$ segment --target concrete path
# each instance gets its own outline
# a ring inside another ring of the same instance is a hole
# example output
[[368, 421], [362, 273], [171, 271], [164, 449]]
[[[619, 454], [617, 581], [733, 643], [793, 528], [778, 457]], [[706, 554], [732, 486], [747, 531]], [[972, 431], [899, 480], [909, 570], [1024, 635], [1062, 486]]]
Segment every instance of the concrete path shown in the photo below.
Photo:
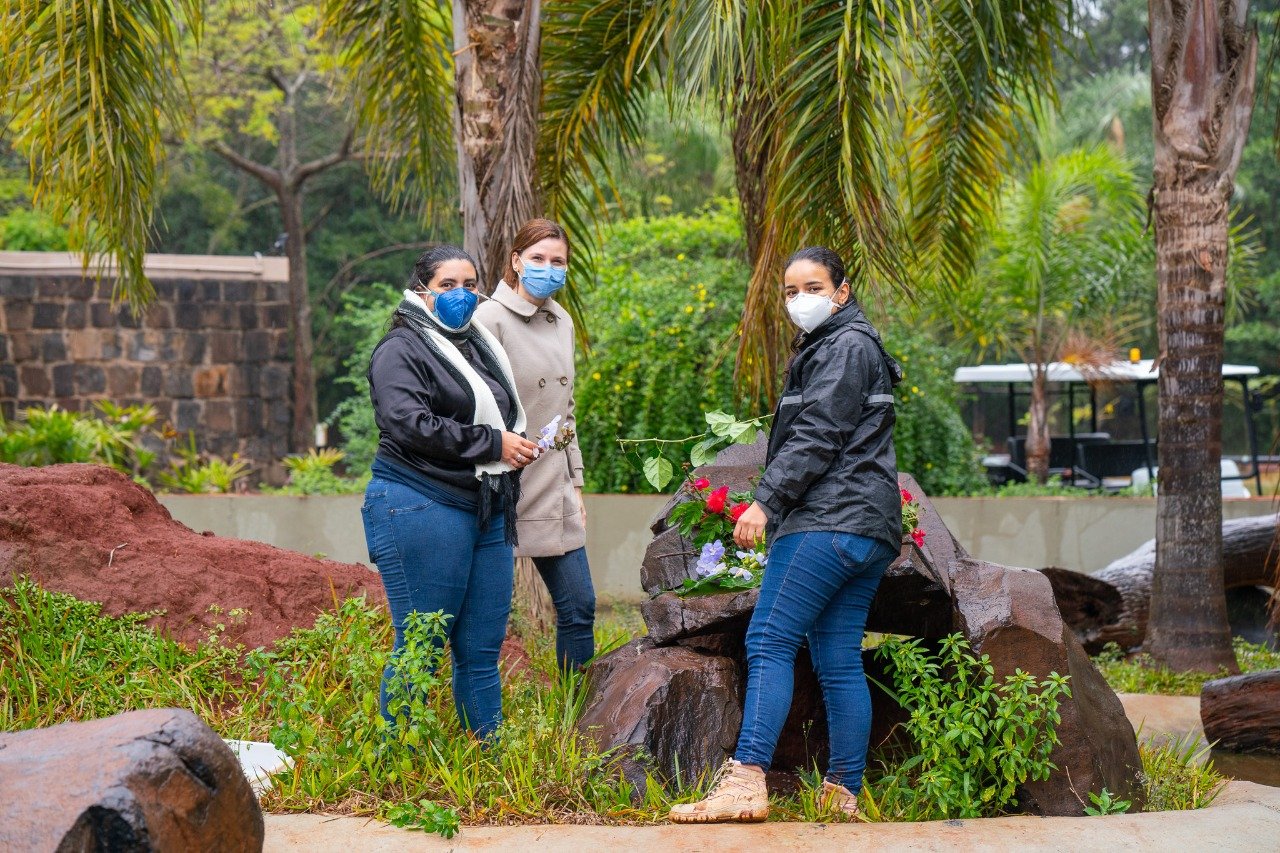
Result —
[[1236, 781], [1209, 808], [1197, 811], [1086, 818], [1045, 818], [1019, 817], [906, 824], [849, 824], [833, 825], [786, 823], [756, 825], [617, 827], [551, 826], [467, 827], [453, 840], [393, 828], [367, 819], [315, 815], [267, 816], [266, 852], [307, 851], [314, 853], [387, 853], [391, 851], [536, 851], [542, 853], [605, 851], [672, 853], [679, 851], [806, 851], [810, 850], [929, 851], [1162, 851], [1280, 851], [1280, 789]]

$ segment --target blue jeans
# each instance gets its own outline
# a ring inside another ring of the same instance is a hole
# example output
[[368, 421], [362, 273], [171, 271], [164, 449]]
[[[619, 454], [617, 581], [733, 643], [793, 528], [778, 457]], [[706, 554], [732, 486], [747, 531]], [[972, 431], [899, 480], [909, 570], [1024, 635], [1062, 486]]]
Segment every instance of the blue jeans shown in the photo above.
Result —
[[870, 697], [862, 665], [861, 645], [868, 612], [883, 573], [898, 552], [885, 543], [851, 533], [807, 532], [786, 535], [772, 543], [758, 601], [746, 637], [748, 672], [744, 717], [735, 756], [738, 761], [768, 769], [792, 700], [795, 659], [801, 642], [807, 638], [814, 667], [821, 685], [829, 722], [830, 758], [826, 778], [857, 793], [861, 787], [871, 726]]
[[[381, 576], [395, 629], [395, 650], [403, 646], [405, 621], [408, 613], [442, 611], [451, 617], [446, 627], [452, 658], [453, 696], [462, 724], [482, 738], [492, 733], [502, 721], [501, 688], [498, 665], [511, 605], [514, 561], [513, 548], [504, 542], [504, 517], [499, 513], [484, 532], [478, 529], [476, 512], [450, 502], [446, 494], [436, 501], [408, 486], [374, 477], [367, 487], [362, 513], [369, 553]], [[387, 716], [386, 684], [393, 673], [390, 663], [383, 675], [381, 702], [383, 716]]]
[[594, 655], [594, 631], [595, 595], [585, 548], [580, 548], [563, 555], [534, 557], [534, 563], [549, 591], [557, 613], [556, 656], [561, 669], [576, 670], [586, 664]]

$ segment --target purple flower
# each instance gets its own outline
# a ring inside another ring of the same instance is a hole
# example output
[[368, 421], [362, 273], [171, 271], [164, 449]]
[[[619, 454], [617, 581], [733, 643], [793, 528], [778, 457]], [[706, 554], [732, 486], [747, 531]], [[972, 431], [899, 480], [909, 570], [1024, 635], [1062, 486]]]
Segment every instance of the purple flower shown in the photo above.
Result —
[[754, 576], [752, 572], [744, 567], [738, 566], [729, 570], [732, 577], [745, 581], [750, 582]]
[[557, 434], [562, 416], [557, 415], [553, 420], [541, 429], [539, 434], [538, 447], [545, 451], [550, 449], [555, 443]]
[[715, 540], [703, 546], [695, 569], [699, 577], [709, 577], [724, 571], [725, 567], [722, 562], [725, 552], [725, 547], [721, 541]]

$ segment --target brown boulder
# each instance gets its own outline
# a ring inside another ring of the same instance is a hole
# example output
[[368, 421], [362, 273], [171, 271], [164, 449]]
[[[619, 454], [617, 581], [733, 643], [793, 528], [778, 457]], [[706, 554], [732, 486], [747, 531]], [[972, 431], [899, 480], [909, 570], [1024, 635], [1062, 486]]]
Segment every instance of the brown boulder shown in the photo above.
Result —
[[1044, 574], [1033, 570], [1010, 568], [963, 558], [951, 566], [956, 626], [963, 633], [976, 653], [989, 655], [998, 679], [1021, 670], [1041, 679], [1053, 672], [1069, 676], [1070, 697], [1060, 699], [1057, 733], [1060, 742], [1049, 758], [1059, 768], [1046, 781], [1025, 783], [1019, 791], [1019, 805], [1029, 813], [1047, 815], [1083, 815], [1088, 793], [1104, 789], [1141, 807], [1142, 787], [1138, 778], [1142, 768], [1134, 731], [1117, 696], [1106, 683], [1063, 620], [1054, 603], [1053, 590]]
[[628, 746], [639, 748], [652, 757], [658, 772], [665, 778], [690, 784], [713, 772], [732, 754], [742, 719], [741, 680], [737, 664], [730, 658], [708, 655], [686, 647], [655, 647], [650, 639], [638, 639], [593, 664], [591, 693], [578, 726], [603, 749]]
[[1280, 706], [1280, 669], [1243, 674], [1210, 681], [1203, 686], [1200, 701], [1200, 712], [1206, 739], [1224, 750], [1239, 752], [1261, 752], [1280, 753], [1280, 715], [1276, 714]]
[[641, 568], [641, 584], [646, 593], [652, 596], [680, 586], [686, 578], [695, 577], [694, 567], [697, 561], [698, 553], [692, 542], [682, 536], [677, 528], [671, 527], [658, 533], [648, 547]]
[[224, 639], [251, 647], [270, 645], [297, 627], [311, 627], [317, 615], [347, 597], [366, 595], [374, 603], [385, 600], [379, 575], [363, 566], [321, 559], [263, 544], [198, 533], [175, 521], [152, 493], [109, 467], [78, 464], [31, 468], [0, 464], [0, 586], [10, 585], [14, 576], [25, 574], [48, 589], [102, 604], [106, 614], [164, 611], [149, 623], [189, 645], [207, 637], [220, 624], [225, 625]]
[[664, 644], [684, 637], [732, 631], [742, 638], [759, 596], [759, 589], [755, 588], [735, 593], [702, 595], [683, 598], [672, 592], [665, 592], [641, 604], [641, 613], [649, 632], [649, 636], [656, 644]]
[[132, 712], [84, 723], [67, 723], [43, 729], [0, 734], [0, 850], [154, 850], [251, 851], [263, 849], [264, 825], [260, 808], [240, 765], [229, 747], [197, 717], [185, 710], [161, 709]]

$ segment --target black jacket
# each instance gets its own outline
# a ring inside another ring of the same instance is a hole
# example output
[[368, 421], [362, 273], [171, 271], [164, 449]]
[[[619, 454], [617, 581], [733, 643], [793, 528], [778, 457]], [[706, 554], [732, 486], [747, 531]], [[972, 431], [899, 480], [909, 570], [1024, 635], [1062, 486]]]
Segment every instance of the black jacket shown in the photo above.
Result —
[[[462, 383], [412, 328], [401, 327], [390, 330], [373, 352], [368, 373], [371, 400], [380, 434], [378, 455], [455, 488], [474, 493], [480, 488], [473, 466], [501, 459], [502, 432], [492, 426], [473, 424], [474, 403]], [[514, 401], [472, 347], [464, 342], [458, 348], [494, 392], [496, 402], [509, 426], [515, 418]]]
[[892, 435], [895, 421], [893, 387], [902, 376], [900, 367], [884, 350], [878, 334], [857, 304], [848, 304], [808, 335], [788, 367], [787, 381], [772, 423], [765, 471], [754, 497], [766, 510], [770, 540], [795, 532], [818, 531], [853, 533], [877, 539], [897, 548], [901, 538], [901, 505]]

